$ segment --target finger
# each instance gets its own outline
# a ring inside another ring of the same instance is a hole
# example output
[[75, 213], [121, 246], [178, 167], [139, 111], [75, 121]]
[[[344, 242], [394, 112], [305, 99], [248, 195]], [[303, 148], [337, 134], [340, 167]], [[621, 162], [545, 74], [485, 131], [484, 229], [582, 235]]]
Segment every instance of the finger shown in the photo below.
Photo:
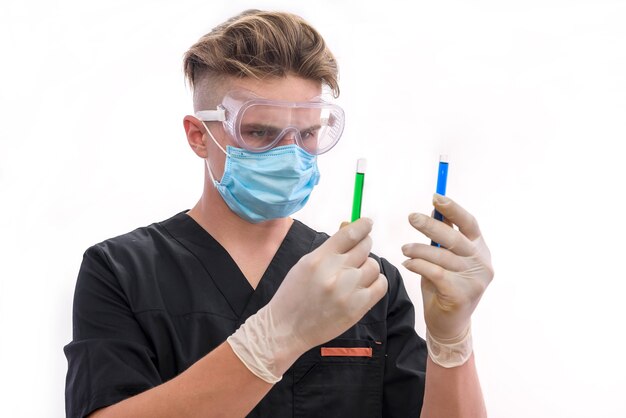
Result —
[[340, 229], [350, 224], [350, 222], [344, 221], [345, 222], [341, 222], [340, 227]]
[[[452, 222], [447, 218], [444, 217], [440, 222], [442, 222], [447, 225], [449, 226], [453, 226]], [[430, 213], [430, 217], [433, 218], [435, 217], [435, 209], [433, 209]]]
[[368, 304], [370, 308], [383, 298], [387, 292], [388, 288], [388, 280], [383, 274], [379, 274], [373, 282], [369, 286], [366, 290], [369, 292], [369, 304]]
[[444, 280], [447, 272], [443, 267], [422, 259], [410, 259], [405, 261], [401, 264], [409, 270], [422, 276], [422, 278], [426, 278], [436, 286]]
[[368, 259], [363, 263], [359, 269], [361, 274], [359, 282], [360, 287], [365, 288], [370, 287], [380, 274], [380, 267], [377, 261], [373, 259], [368, 257]]
[[405, 256], [414, 259], [422, 259], [442, 267], [447, 270], [458, 272], [463, 271], [467, 268], [467, 264], [465, 258], [459, 256], [444, 248], [440, 248], [429, 245], [414, 243], [406, 244], [402, 247], [402, 251]]
[[343, 263], [344, 267], [360, 268], [367, 260], [372, 248], [373, 242], [371, 236], [366, 236], [356, 245], [345, 253], [344, 252]]
[[[451, 221], [444, 217], [441, 222], [442, 222], [451, 227], [453, 227], [453, 225]], [[433, 208], [433, 211], [431, 213], [431, 218], [434, 218], [435, 216], [435, 211]]]
[[460, 232], [445, 224], [429, 217], [423, 214], [415, 213], [409, 215], [409, 221], [412, 226], [434, 241], [438, 243], [455, 254], [463, 256], [469, 256], [474, 254], [475, 250], [475, 245], [465, 236]]
[[448, 197], [437, 194], [433, 195], [433, 204], [435, 207], [443, 216], [454, 224], [458, 226], [462, 234], [466, 236], [469, 240], [474, 241], [482, 235], [476, 218], [457, 203]]
[[329, 251], [338, 254], [343, 254], [355, 246], [367, 236], [371, 232], [373, 224], [372, 220], [368, 218], [361, 218], [342, 228], [327, 240], [319, 249], [325, 251]]

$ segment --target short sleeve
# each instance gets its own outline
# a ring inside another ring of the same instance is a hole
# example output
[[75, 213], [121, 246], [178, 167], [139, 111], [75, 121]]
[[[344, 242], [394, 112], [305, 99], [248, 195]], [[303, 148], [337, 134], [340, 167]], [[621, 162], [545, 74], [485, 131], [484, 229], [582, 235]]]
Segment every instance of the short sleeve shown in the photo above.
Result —
[[66, 417], [83, 417], [97, 409], [111, 405], [162, 383], [156, 365], [155, 356], [145, 335], [137, 322], [116, 276], [115, 264], [108, 258], [102, 248], [95, 246], [86, 251], [79, 273], [74, 296], [73, 315], [73, 340], [63, 348], [68, 361], [68, 371], [66, 381]]
[[389, 291], [389, 301], [387, 319], [387, 353], [385, 365], [383, 396], [383, 417], [390, 418], [419, 418], [422, 406], [425, 386], [427, 350], [425, 341], [416, 334], [415, 327], [415, 313], [413, 305], [405, 289], [402, 278], [398, 270], [385, 260], [381, 258], [381, 266], [383, 272], [390, 282]]

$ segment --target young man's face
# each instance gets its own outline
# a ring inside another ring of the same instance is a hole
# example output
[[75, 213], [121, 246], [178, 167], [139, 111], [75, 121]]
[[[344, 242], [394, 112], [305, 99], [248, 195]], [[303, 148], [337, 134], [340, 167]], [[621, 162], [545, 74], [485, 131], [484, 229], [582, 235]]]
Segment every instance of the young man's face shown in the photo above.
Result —
[[[273, 100], [297, 102], [305, 102], [321, 94], [321, 83], [316, 81], [304, 79], [290, 75], [286, 77], [263, 80], [257, 80], [248, 78], [242, 79], [231, 79], [228, 90], [246, 90], [251, 92], [260, 97]], [[209, 136], [205, 134], [205, 139], [209, 158], [213, 174], [217, 180], [221, 179], [223, 172], [226, 155], [213, 142]], [[225, 132], [221, 122], [212, 122], [207, 125], [220, 145], [225, 149], [227, 145], [238, 147], [237, 141]], [[293, 135], [286, 135], [277, 146], [286, 145], [294, 142]]]

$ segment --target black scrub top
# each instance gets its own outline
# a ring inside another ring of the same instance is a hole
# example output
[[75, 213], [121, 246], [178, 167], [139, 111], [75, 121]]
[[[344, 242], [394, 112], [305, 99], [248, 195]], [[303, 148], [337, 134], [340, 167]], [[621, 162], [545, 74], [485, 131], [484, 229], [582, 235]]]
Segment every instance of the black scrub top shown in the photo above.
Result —
[[[289, 270], [300, 258], [322, 244], [329, 236], [312, 230], [296, 219], [255, 290], [251, 286], [225, 249], [184, 211], [169, 219], [95, 245], [85, 252], [76, 285], [73, 310], [73, 339], [64, 349], [68, 362], [66, 385], [66, 413], [68, 417], [83, 417], [95, 410], [113, 404], [172, 379], [222, 343], [250, 316], [270, 301]], [[335, 339], [312, 349], [299, 358], [248, 416], [253, 417], [361, 417], [419, 417], [423, 399], [427, 350], [425, 343], [414, 331], [414, 308], [407, 294], [398, 270], [385, 260], [372, 255], [379, 263], [389, 282], [388, 293], [357, 324]], [[336, 356], [332, 348], [366, 348], [348, 352], [371, 353], [371, 356]]]

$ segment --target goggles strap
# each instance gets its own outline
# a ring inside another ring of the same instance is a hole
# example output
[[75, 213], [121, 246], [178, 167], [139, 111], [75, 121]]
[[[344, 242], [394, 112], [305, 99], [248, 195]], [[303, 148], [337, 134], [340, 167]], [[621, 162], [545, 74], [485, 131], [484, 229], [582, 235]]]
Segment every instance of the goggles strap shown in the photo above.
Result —
[[226, 121], [225, 110], [222, 108], [218, 108], [215, 110], [208, 110], [200, 111], [196, 112], [196, 117], [204, 121]]

